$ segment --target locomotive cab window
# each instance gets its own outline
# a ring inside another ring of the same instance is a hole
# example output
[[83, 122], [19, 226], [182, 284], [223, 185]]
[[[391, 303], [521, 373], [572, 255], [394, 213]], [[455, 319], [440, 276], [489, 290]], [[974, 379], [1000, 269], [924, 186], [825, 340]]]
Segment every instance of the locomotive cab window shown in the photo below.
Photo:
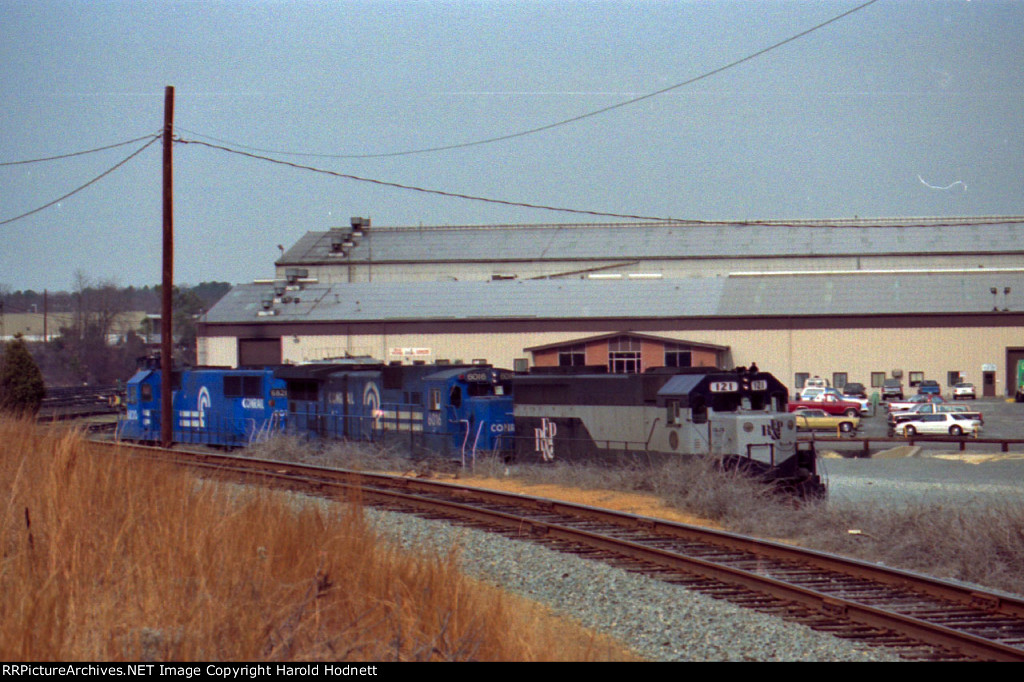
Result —
[[[450, 404], [457, 408], [461, 406], [462, 398], [462, 392], [461, 387], [457, 386], [453, 386], [450, 392], [449, 399]], [[474, 385], [470, 384], [470, 388]]]
[[153, 398], [153, 388], [151, 384], [145, 383], [141, 385], [141, 400], [144, 402], [150, 402]]
[[694, 424], [703, 424], [708, 422], [708, 408], [702, 397], [698, 396], [694, 396], [691, 400], [691, 419]]
[[678, 400], [668, 400], [666, 403], [666, 424], [673, 426], [679, 426], [679, 421], [680, 409]]
[[240, 397], [255, 398], [262, 397], [262, 377], [258, 376], [228, 375], [224, 377], [224, 396], [227, 398], [235, 398]]

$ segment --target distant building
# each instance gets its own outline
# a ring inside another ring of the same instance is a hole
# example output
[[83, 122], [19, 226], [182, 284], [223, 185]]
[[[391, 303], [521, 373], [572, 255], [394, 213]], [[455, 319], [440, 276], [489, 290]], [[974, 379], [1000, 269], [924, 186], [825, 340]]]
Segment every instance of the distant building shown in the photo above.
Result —
[[204, 316], [199, 328], [198, 361], [216, 365], [295, 363], [346, 354], [370, 355], [384, 361], [484, 359], [514, 369], [555, 362], [598, 361], [612, 371], [639, 371], [673, 362], [757, 365], [798, 388], [808, 376], [822, 376], [838, 387], [851, 380], [878, 387], [885, 377], [901, 377], [909, 391], [925, 377], [949, 386], [962, 378], [976, 383], [986, 395], [1004, 395], [1016, 386], [1010, 370], [1024, 354], [1024, 225], [1011, 219], [920, 218], [829, 222], [783, 222], [749, 225], [631, 224], [392, 228], [369, 227], [366, 221], [349, 228], [307, 233], [276, 262], [277, 278], [236, 287]]

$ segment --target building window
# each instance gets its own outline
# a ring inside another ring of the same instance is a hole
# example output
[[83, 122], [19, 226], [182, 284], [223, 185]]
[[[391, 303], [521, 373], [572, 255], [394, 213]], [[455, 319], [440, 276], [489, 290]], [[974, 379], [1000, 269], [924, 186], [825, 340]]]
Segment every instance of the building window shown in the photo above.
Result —
[[804, 388], [807, 380], [810, 376], [810, 374], [805, 372], [799, 372], [795, 374], [794, 383], [795, 388], [799, 390], [800, 389]]
[[664, 366], [669, 367], [692, 367], [692, 354], [688, 347], [677, 344], [666, 344], [664, 350]]
[[609, 354], [608, 367], [610, 373], [638, 373], [642, 372], [641, 347], [641, 341], [628, 337], [618, 337], [609, 341]]
[[558, 353], [559, 366], [584, 366], [586, 363], [586, 349], [584, 344], [577, 344], [566, 348]]
[[960, 371], [949, 371], [947, 374], [947, 386], [954, 386], [959, 383], [963, 382], [964, 380]]
[[885, 372], [871, 372], [871, 386], [875, 388], [879, 388], [883, 386], [885, 378]]
[[909, 386], [914, 387], [918, 386], [924, 379], [924, 373], [920, 371], [913, 371], [909, 373]]
[[846, 385], [848, 377], [847, 373], [843, 372], [833, 372], [832, 385], [833, 387], [840, 390]]

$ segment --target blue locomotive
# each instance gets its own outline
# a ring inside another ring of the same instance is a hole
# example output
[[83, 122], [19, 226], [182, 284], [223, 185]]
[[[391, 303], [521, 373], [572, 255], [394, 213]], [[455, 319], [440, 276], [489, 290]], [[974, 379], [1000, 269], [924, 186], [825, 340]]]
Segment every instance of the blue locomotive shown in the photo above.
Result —
[[408, 448], [414, 456], [432, 454], [467, 462], [481, 452], [511, 451], [514, 428], [511, 386], [512, 372], [487, 365], [448, 365], [440, 364], [388, 365], [353, 358], [349, 361], [317, 363], [284, 368], [276, 374], [287, 386], [288, 408], [287, 432], [312, 437], [376, 442]]
[[[228, 448], [243, 447], [268, 438], [283, 429], [287, 408], [285, 382], [275, 377], [273, 369], [240, 369], [196, 368], [172, 371], [172, 438], [175, 443], [204, 444]], [[141, 367], [126, 385], [125, 412], [117, 427], [117, 438], [124, 440], [142, 442], [159, 442], [161, 438], [161, 371], [152, 365]]]

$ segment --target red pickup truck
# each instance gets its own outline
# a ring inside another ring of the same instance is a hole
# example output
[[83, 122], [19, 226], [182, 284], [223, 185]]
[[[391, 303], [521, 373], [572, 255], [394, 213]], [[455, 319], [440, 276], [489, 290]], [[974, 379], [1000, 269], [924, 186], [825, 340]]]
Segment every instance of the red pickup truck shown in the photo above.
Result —
[[843, 415], [851, 417], [860, 416], [861, 404], [856, 402], [844, 401], [830, 395], [820, 396], [815, 400], [800, 400], [788, 402], [787, 409], [790, 413], [799, 409], [820, 409], [834, 415]]

